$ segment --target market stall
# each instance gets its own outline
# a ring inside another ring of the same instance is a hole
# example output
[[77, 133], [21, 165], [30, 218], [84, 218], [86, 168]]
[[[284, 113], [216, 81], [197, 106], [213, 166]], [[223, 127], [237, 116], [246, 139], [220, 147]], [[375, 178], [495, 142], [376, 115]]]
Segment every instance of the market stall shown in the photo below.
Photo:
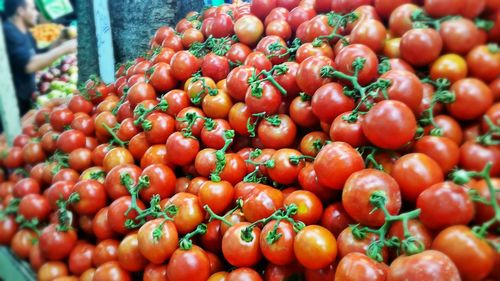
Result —
[[[11, 280], [103, 280], [236, 281], [249, 280], [423, 281], [500, 280], [500, 5], [498, 1], [456, 0], [362, 0], [358, 1], [304, 0], [255, 0], [213, 5], [182, 14], [181, 19], [132, 36], [116, 36], [116, 28], [137, 24], [137, 30], [147, 29], [139, 23], [143, 17], [162, 18], [158, 11], [179, 11], [179, 5], [147, 10], [145, 2], [136, 6], [138, 15], [116, 21], [116, 3], [92, 2], [93, 21], [87, 27], [95, 33], [94, 75], [77, 80], [77, 63], [86, 62], [84, 53], [63, 57], [37, 75], [37, 108], [24, 119], [22, 131], [8, 148], [0, 150], [0, 246], [0, 278]], [[57, 26], [49, 25], [36, 33], [41, 40], [57, 40]], [[124, 38], [137, 38], [136, 49], [121, 45]], [[79, 39], [90, 37], [79, 21]]]

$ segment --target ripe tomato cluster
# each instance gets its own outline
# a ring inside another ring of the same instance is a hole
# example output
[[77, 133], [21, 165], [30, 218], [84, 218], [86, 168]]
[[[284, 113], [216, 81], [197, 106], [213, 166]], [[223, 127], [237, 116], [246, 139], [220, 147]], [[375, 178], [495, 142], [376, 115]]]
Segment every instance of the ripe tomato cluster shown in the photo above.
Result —
[[93, 76], [67, 104], [38, 110], [32, 124], [26, 125], [12, 147], [2, 154], [0, 180], [0, 244], [8, 245], [19, 258], [28, 259], [41, 280], [164, 280], [175, 281], [308, 280], [409, 280], [413, 281], [498, 280], [500, 276], [500, 56], [500, 3], [496, 0], [256, 0], [250, 3], [234, 3], [187, 14], [174, 28], [163, 27], [156, 31], [146, 55], [118, 67], [115, 83], [107, 84]]

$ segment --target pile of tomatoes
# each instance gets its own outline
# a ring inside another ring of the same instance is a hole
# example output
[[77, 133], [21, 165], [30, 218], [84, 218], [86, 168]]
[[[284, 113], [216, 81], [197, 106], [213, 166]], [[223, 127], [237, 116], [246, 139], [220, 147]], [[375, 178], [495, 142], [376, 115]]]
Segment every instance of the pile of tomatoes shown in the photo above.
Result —
[[115, 83], [107, 84], [93, 76], [67, 104], [38, 110], [32, 124], [26, 125], [12, 147], [2, 153], [0, 180], [0, 244], [8, 245], [16, 256], [29, 261], [41, 280], [167, 280], [171, 281], [316, 280], [409, 280], [413, 281], [500, 280], [500, 254], [500, 2], [496, 0], [256, 0], [251, 3], [234, 3], [190, 13], [174, 27], [161, 27], [151, 40], [151, 49], [137, 60], [118, 66]]

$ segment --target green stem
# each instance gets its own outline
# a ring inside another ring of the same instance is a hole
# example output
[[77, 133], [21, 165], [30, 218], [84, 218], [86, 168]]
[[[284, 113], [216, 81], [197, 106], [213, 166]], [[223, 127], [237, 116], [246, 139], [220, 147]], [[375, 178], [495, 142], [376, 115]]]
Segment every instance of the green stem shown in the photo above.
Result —
[[235, 136], [235, 134], [234, 130], [226, 130], [223, 136], [225, 143], [223, 147], [215, 152], [216, 160], [216, 165], [215, 169], [210, 175], [211, 180], [215, 182], [219, 182], [221, 181], [220, 174], [222, 172], [226, 165], [226, 158], [225, 154], [227, 150], [232, 143]]
[[192, 248], [192, 238], [197, 235], [202, 235], [206, 234], [207, 230], [207, 228], [206, 224], [205, 224], [201, 223], [203, 224], [198, 225], [196, 229], [193, 231], [185, 235], [184, 237], [180, 239], [179, 244], [179, 248], [183, 250], [188, 250]]
[[123, 141], [116, 135], [115, 131], [118, 127], [118, 124], [116, 128], [111, 128], [105, 124], [102, 124], [102, 125], [108, 133], [109, 134], [111, 135], [111, 140], [108, 142], [111, 144], [116, 144], [122, 147], [126, 147], [128, 144], [128, 142], [124, 141]]

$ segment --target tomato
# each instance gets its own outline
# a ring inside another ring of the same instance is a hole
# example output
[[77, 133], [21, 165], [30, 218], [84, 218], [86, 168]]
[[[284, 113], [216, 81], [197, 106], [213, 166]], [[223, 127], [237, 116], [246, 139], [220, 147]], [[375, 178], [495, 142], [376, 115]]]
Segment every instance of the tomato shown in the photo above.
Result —
[[394, 9], [389, 18], [389, 27], [394, 36], [400, 37], [413, 27], [413, 22], [411, 18], [412, 14], [417, 11], [422, 9], [417, 6], [411, 3], [407, 3], [400, 6]]
[[156, 97], [156, 93], [155, 89], [152, 84], [151, 84], [144, 82], [139, 82], [135, 84], [129, 89], [127, 97], [131, 107], [135, 109], [136, 105], [145, 100], [154, 100]]
[[[132, 198], [129, 196], [123, 196], [110, 203], [107, 215], [108, 219], [108, 223], [110, 223], [110, 228], [115, 232], [121, 234], [125, 234], [131, 231], [125, 225], [126, 220], [134, 220], [138, 214], [137, 210], [132, 209], [128, 214], [124, 214], [132, 204]], [[145, 209], [144, 204], [139, 200], [137, 200], [137, 207], [141, 210]]]
[[272, 148], [276, 149], [288, 147], [294, 142], [297, 132], [297, 128], [295, 124], [288, 115], [280, 114], [273, 116], [278, 124], [273, 126], [274, 122], [271, 122], [267, 119], [262, 120], [259, 124], [257, 128], [257, 134], [259, 139], [262, 143], [264, 147], [268, 148]]
[[9, 245], [17, 231], [19, 225], [15, 222], [15, 218], [12, 216], [6, 216], [0, 219], [0, 245]]
[[61, 260], [67, 257], [76, 244], [77, 239], [77, 235], [74, 229], [70, 229], [64, 232], [57, 229], [55, 224], [51, 224], [44, 228], [39, 238], [40, 248], [42, 255], [49, 260]]
[[451, 281], [456, 281], [461, 280], [457, 267], [449, 257], [441, 252], [432, 250], [427, 250], [420, 253], [408, 256], [403, 255], [397, 258], [391, 263], [387, 276], [388, 280], [401, 281], [405, 280], [412, 281], [422, 280]]
[[458, 14], [465, 4], [465, 0], [454, 0], [450, 1], [440, 0], [424, 0], [424, 9], [430, 16], [438, 18], [454, 14]]
[[302, 156], [300, 152], [296, 150], [292, 149], [278, 149], [272, 156], [270, 160], [274, 162], [274, 167], [267, 167], [267, 172], [272, 180], [278, 183], [288, 185], [296, 182], [298, 174], [304, 165], [303, 161], [299, 160], [297, 164], [292, 162], [293, 157], [300, 157]]
[[226, 118], [228, 115], [231, 108], [233, 104], [231, 98], [225, 91], [221, 90], [217, 90], [204, 97], [202, 103], [202, 107], [207, 117], [212, 118]]
[[104, 185], [107, 195], [113, 199], [117, 199], [123, 196], [129, 195], [129, 192], [127, 188], [122, 182], [121, 178], [127, 175], [132, 181], [133, 185], [137, 184], [139, 177], [141, 174], [141, 169], [135, 165], [131, 164], [122, 164], [114, 167], [108, 172], [106, 176]]
[[246, 219], [250, 222], [256, 221], [260, 219], [268, 217], [283, 206], [283, 195], [281, 191], [266, 185], [258, 184], [243, 198], [244, 201], [242, 210]]
[[201, 43], [206, 40], [205, 39], [203, 33], [199, 30], [195, 28], [188, 28], [182, 32], [182, 36], [181, 37], [182, 43], [185, 48], [189, 48], [193, 43], [197, 42]]
[[439, 31], [440, 34], [443, 41], [443, 49], [450, 53], [454, 53], [463, 55], [467, 53], [476, 45], [477, 39], [476, 39], [479, 35], [479, 29], [475, 25], [473, 21], [465, 18], [458, 18], [443, 22]]
[[169, 162], [169, 160], [167, 156], [167, 146], [162, 144], [159, 144], [155, 145], [151, 145], [144, 153], [140, 160], [140, 164], [141, 168], [145, 168], [153, 164], [161, 163], [170, 167], [173, 168], [174, 166], [173, 164]]
[[230, 70], [229, 59], [224, 56], [219, 56], [214, 53], [210, 53], [205, 56], [201, 65], [202, 75], [208, 77], [212, 78], [213, 80], [217, 82], [226, 78]]
[[[425, 227], [423, 223], [418, 220], [412, 219], [408, 221], [408, 230], [412, 236], [422, 243], [424, 249], [430, 249], [433, 237], [433, 235], [430, 230]], [[403, 223], [402, 221], [397, 221], [392, 224], [390, 229], [388, 233], [388, 237], [397, 237], [402, 241], [405, 237]]]
[[144, 281], [166, 281], [167, 279], [167, 266], [165, 265], [155, 265], [151, 263], [146, 266], [146, 267], [144, 271], [143, 278]]
[[68, 162], [70, 167], [75, 170], [80, 171], [82, 171], [92, 166], [92, 152], [90, 149], [86, 148], [80, 148], [73, 150], [69, 155]]
[[441, 168], [444, 173], [447, 173], [453, 169], [458, 163], [460, 154], [458, 145], [450, 139], [446, 137], [428, 136], [424, 136], [415, 143], [415, 152], [423, 153], [432, 158]]
[[[433, 185], [421, 193], [417, 200], [417, 207], [421, 209], [420, 219], [427, 228], [438, 230], [454, 225], [466, 225], [472, 220], [474, 213], [474, 209], [473, 204], [468, 195], [467, 190], [463, 187], [454, 184], [450, 182], [444, 182]], [[439, 205], [439, 209], [435, 207]]]
[[117, 261], [118, 257], [118, 247], [120, 243], [119, 241], [111, 239], [107, 239], [102, 241], [97, 244], [93, 254], [92, 259], [94, 266], [98, 267], [107, 262], [112, 261]]
[[475, 47], [468, 53], [466, 57], [468, 70], [469, 70], [471, 75], [480, 79], [486, 82], [490, 82], [494, 80], [498, 77], [498, 73], [500, 73], [500, 54], [497, 52], [492, 52], [492, 50], [485, 45], [480, 45]]
[[240, 42], [247, 45], [251, 46], [255, 46], [258, 41], [262, 35], [264, 31], [264, 26], [261, 20], [255, 16], [251, 15], [245, 15], [237, 20], [234, 25], [234, 31]]
[[335, 63], [338, 67], [337, 70], [349, 75], [353, 75], [353, 62], [358, 58], [363, 58], [364, 62], [363, 66], [358, 75], [358, 82], [362, 85], [366, 85], [371, 82], [376, 78], [378, 74], [377, 72], [378, 60], [374, 51], [364, 45], [358, 44], [351, 44], [341, 49], [335, 58]]
[[175, 89], [168, 92], [162, 97], [169, 105], [167, 110], [166, 113], [172, 116], [176, 116], [181, 110], [189, 106], [191, 102], [189, 98], [189, 97], [185, 91], [177, 89]]
[[450, 258], [457, 267], [463, 280], [480, 280], [487, 276], [493, 268], [494, 262], [494, 251], [486, 241], [477, 237], [468, 226], [460, 225], [454, 225], [443, 230], [436, 236], [432, 244], [432, 249], [442, 252]]
[[[483, 223], [493, 218], [494, 214], [494, 210], [492, 206], [486, 205], [480, 202], [475, 202], [474, 205], [475, 212], [474, 217], [474, 221], [479, 223]], [[474, 189], [484, 198], [489, 202], [491, 199], [491, 195], [487, 186], [486, 181], [482, 180], [472, 183], [470, 187]], [[498, 190], [500, 187], [500, 180], [497, 178], [493, 178], [492, 183], [495, 190]], [[495, 197], [497, 198], [498, 203], [500, 200], [500, 195], [497, 193]]]
[[[437, 115], [439, 116], [435, 116], [434, 121], [442, 131], [443, 137], [447, 137], [454, 141], [457, 145], [461, 145], [463, 138], [463, 133], [459, 123], [454, 119], [451, 117], [447, 115]], [[430, 130], [434, 128], [431, 124], [429, 126], [425, 128], [426, 133], [430, 132]]]
[[42, 256], [41, 251], [38, 242], [31, 247], [29, 257], [29, 261], [32, 268], [34, 270], [38, 271], [43, 264], [47, 263], [47, 260]]
[[[436, 30], [428, 28], [424, 28], [422, 29], [413, 29], [405, 32], [401, 39], [400, 46], [400, 50], [402, 58], [414, 66], [421, 66], [429, 64], [439, 57], [443, 44], [440, 34]], [[417, 52], [423, 49], [427, 50], [424, 52]]]
[[13, 193], [14, 197], [21, 198], [29, 194], [39, 194], [40, 192], [40, 184], [34, 179], [30, 177], [21, 180], [17, 182], [14, 186]]
[[[151, 74], [149, 77], [149, 82], [154, 88], [158, 92], [166, 92], [174, 88], [177, 84], [177, 80], [174, 76], [172, 69], [168, 63], [161, 62], [152, 66], [150, 70]], [[134, 86], [130, 89], [132, 90]]]
[[133, 280], [129, 272], [121, 268], [117, 261], [111, 261], [103, 264], [96, 268], [92, 281], [105, 281], [103, 280], [110, 281], [128, 281]]
[[43, 148], [41, 143], [39, 142], [31, 142], [26, 144], [23, 148], [23, 158], [25, 163], [33, 165], [41, 162], [45, 160], [46, 156]]
[[74, 119], [74, 115], [72, 111], [68, 109], [62, 108], [58, 108], [53, 110], [50, 114], [49, 119], [50, 119], [50, 123], [55, 130], [59, 132], [60, 132], [64, 131], [65, 126], [69, 126], [73, 120]]
[[103, 184], [95, 180], [89, 179], [91, 180], [86, 180], [80, 181], [74, 185], [74, 192], [79, 193], [80, 199], [74, 206], [76, 212], [81, 215], [93, 215], [106, 206], [107, 198], [106, 192], [105, 188]]
[[356, 122], [350, 122], [345, 119], [353, 112], [351, 111], [346, 111], [335, 118], [331, 124], [330, 131], [329, 130], [330, 139], [336, 141], [345, 142], [354, 147], [358, 147], [363, 145], [367, 143], [367, 139], [363, 133], [361, 125], [364, 119], [362, 115], [358, 116]]
[[326, 66], [330, 66], [335, 67], [334, 63], [331, 58], [324, 56], [313, 56], [307, 58], [300, 63], [296, 78], [297, 84], [300, 88], [303, 91], [307, 94], [312, 96], [316, 91], [319, 88], [323, 85], [331, 82], [331, 79], [327, 77], [323, 78], [320, 74], [321, 69]]
[[196, 229], [199, 224], [203, 222], [205, 211], [203, 210], [199, 200], [197, 196], [189, 193], [181, 192], [176, 194], [169, 199], [163, 204], [162, 200], [162, 205], [175, 205], [178, 209], [177, 213], [173, 217], [175, 226], [180, 234], [186, 234]]
[[474, 78], [467, 78], [456, 81], [449, 90], [455, 92], [455, 101], [446, 105], [446, 107], [450, 114], [454, 117], [461, 120], [472, 120], [477, 118], [484, 114], [493, 103], [493, 94], [487, 85], [483, 82]]
[[149, 186], [145, 187], [146, 188], [140, 190], [140, 196], [144, 201], [149, 202], [155, 194], [159, 195], [161, 199], [166, 198], [170, 196], [174, 193], [175, 185], [175, 180], [176, 180], [174, 172], [167, 166], [160, 163], [158, 163], [146, 167], [142, 172], [142, 177], [148, 177], [149, 181]]
[[239, 101], [244, 101], [246, 93], [249, 86], [248, 80], [252, 75], [255, 69], [252, 67], [242, 65], [244, 66], [239, 66], [235, 68], [228, 74], [227, 79], [227, 84], [228, 92], [231, 96], [233, 98]]
[[34, 231], [26, 229], [21, 229], [16, 232], [12, 238], [10, 242], [10, 247], [13, 253], [19, 258], [24, 259], [29, 257], [30, 253], [30, 249], [32, 248], [33, 244], [33, 239], [37, 239], [37, 235]]
[[[293, 244], [295, 236], [295, 232], [291, 223], [286, 221], [282, 221], [278, 222], [274, 220], [268, 223], [264, 226], [260, 235], [260, 248], [264, 257], [273, 264], [280, 265], [287, 265], [291, 263], [295, 260], [295, 256], [293, 252]], [[280, 237], [276, 240], [269, 240], [269, 238], [276, 224], [278, 224], [276, 231], [277, 237]]]
[[337, 246], [335, 237], [326, 228], [316, 225], [310, 225], [299, 231], [296, 236], [294, 242], [294, 252], [300, 264], [309, 269], [320, 269], [325, 267], [334, 261], [337, 254]]
[[85, 147], [85, 133], [84, 135], [81, 131], [75, 130], [68, 130], [63, 132], [59, 135], [59, 136], [57, 140], [57, 145], [58, 149], [65, 153], [69, 153], [78, 148], [82, 148]]
[[205, 181], [200, 187], [198, 194], [199, 199], [201, 205], [205, 206], [209, 206], [212, 211], [217, 214], [221, 214], [231, 205], [234, 193], [233, 187], [230, 182], [224, 181], [217, 182], [211, 181]]
[[67, 266], [62, 262], [54, 261], [50, 262], [48, 262], [43, 264], [39, 269], [37, 273], [38, 277], [37, 277], [39, 281], [50, 281], [54, 280], [59, 277], [67, 276], [68, 272]]
[[48, 216], [50, 212], [50, 206], [49, 202], [47, 198], [41, 195], [37, 194], [28, 194], [21, 199], [18, 209], [18, 213], [28, 220], [36, 219], [39, 221], [44, 221]]
[[270, 115], [277, 113], [282, 101], [281, 94], [277, 88], [273, 86], [270, 82], [262, 82], [259, 87], [262, 89], [262, 93], [258, 94], [253, 91], [251, 87], [248, 88], [245, 97], [245, 102], [248, 108], [251, 113], [256, 113], [265, 112]]
[[191, 129], [194, 136], [199, 137], [202, 129], [204, 125], [204, 119], [199, 117], [205, 117], [205, 116], [204, 112], [200, 109], [195, 107], [186, 107], [178, 113], [176, 121], [176, 128], [179, 132], [183, 129], [188, 127], [188, 121], [183, 119], [189, 114], [193, 114], [198, 116], [197, 117]]
[[355, 105], [353, 99], [343, 94], [343, 85], [336, 83], [329, 83], [324, 85], [317, 89], [312, 98], [311, 103], [311, 107], [314, 114], [322, 121], [328, 123], [332, 123], [334, 119], [338, 116], [343, 113], [354, 109]]
[[423, 88], [422, 84], [419, 79], [416, 75], [408, 71], [400, 70], [390, 70], [383, 74], [379, 79], [385, 79], [390, 81], [390, 85], [387, 89], [387, 94], [388, 98], [392, 100], [396, 100], [404, 103], [416, 114], [418, 114], [420, 105], [422, 101], [423, 93]]
[[319, 198], [313, 193], [309, 191], [303, 190], [298, 190], [293, 192], [286, 197], [284, 201], [284, 205], [287, 206], [294, 204], [296, 205], [298, 209], [296, 214], [291, 217], [297, 220], [302, 222], [307, 225], [312, 224], [316, 224], [320, 219], [323, 212], [323, 206]]
[[74, 186], [74, 182], [70, 181], [58, 181], [53, 184], [47, 189], [44, 192], [44, 196], [48, 199], [50, 206], [52, 210], [56, 210], [58, 209], [57, 202], [59, 200], [68, 200], [68, 199], [73, 191]]
[[266, 25], [265, 34], [268, 36], [272, 35], [277, 36], [285, 40], [289, 40], [291, 38], [292, 34], [292, 30], [290, 26], [286, 20], [273, 20]]
[[231, 265], [239, 267], [252, 266], [256, 265], [261, 258], [261, 253], [259, 239], [261, 231], [258, 227], [254, 227], [250, 233], [249, 241], [243, 240], [242, 235], [242, 231], [251, 224], [247, 222], [241, 222], [233, 225], [225, 232], [222, 241], [222, 250], [224, 257]]
[[84, 272], [92, 267], [92, 258], [95, 247], [94, 245], [81, 241], [73, 248], [73, 249], [70, 253], [68, 260], [68, 264], [70, 272], [76, 275], [80, 275]]
[[386, 37], [386, 30], [383, 24], [379, 20], [373, 19], [364, 19], [359, 21], [355, 26], [350, 35], [350, 42], [353, 44], [363, 44], [369, 47], [373, 51], [377, 53], [381, 51], [384, 46], [384, 42]]
[[141, 271], [146, 267], [147, 261], [145, 257], [141, 253], [141, 252], [138, 240], [138, 234], [130, 234], [125, 237], [121, 242], [118, 247], [118, 262], [120, 267], [130, 272], [134, 272]]
[[190, 280], [203, 281], [208, 279], [210, 275], [210, 262], [207, 255], [204, 250], [194, 244], [191, 249], [188, 250], [178, 249], [174, 252], [167, 266], [167, 276], [169, 281], [175, 281]]
[[[324, 146], [314, 160], [314, 169], [317, 175], [319, 183], [331, 189], [342, 189], [346, 180], [352, 173], [364, 169], [364, 161], [358, 152], [352, 148], [349, 144], [341, 142], [334, 142]], [[333, 170], [332, 167], [336, 167]]]
[[134, 163], [134, 159], [132, 155], [127, 149], [121, 147], [117, 147], [112, 149], [104, 156], [103, 163], [103, 167], [106, 172], [108, 172], [116, 166], [123, 164], [132, 164]]
[[465, 59], [455, 54], [447, 54], [438, 58], [432, 65], [430, 74], [432, 79], [444, 78], [448, 79], [452, 83], [464, 78], [466, 78], [467, 74], [467, 65]]
[[399, 0], [395, 1], [391, 0], [374, 0], [374, 5], [375, 9], [380, 16], [386, 19], [390, 16], [395, 9], [407, 3], [411, 3], [411, 1], [409, 0]]
[[389, 149], [398, 149], [412, 140], [416, 132], [416, 120], [414, 115], [408, 106], [401, 102], [393, 100], [383, 100], [371, 108], [366, 115], [362, 123], [363, 132], [367, 139], [375, 145], [382, 148]]
[[172, 56], [170, 65], [173, 71], [173, 75], [179, 80], [184, 81], [191, 77], [194, 73], [198, 71], [201, 66], [201, 61], [188, 51], [179, 51]]
[[473, 141], [466, 141], [460, 148], [460, 155], [459, 166], [466, 170], [481, 171], [485, 167], [487, 163], [491, 163], [493, 165], [489, 175], [498, 176], [500, 173], [500, 160], [499, 162], [500, 149], [496, 146], [484, 146], [480, 144]]
[[147, 116], [145, 120], [142, 124], [145, 132], [146, 140], [151, 144], [161, 144], [165, 143], [168, 138], [175, 130], [175, 120], [170, 116], [164, 113], [154, 112]]
[[381, 226], [385, 221], [385, 215], [380, 209], [373, 211], [375, 207], [370, 202], [370, 198], [374, 192], [383, 192], [386, 197], [385, 207], [391, 215], [396, 215], [399, 211], [401, 207], [401, 193], [396, 180], [387, 174], [373, 169], [365, 169], [354, 173], [349, 177], [345, 183], [342, 195], [342, 202], [345, 209], [352, 218], [364, 225], [373, 226]]
[[432, 186], [432, 185], [443, 181], [444, 177], [442, 170], [437, 163], [433, 159], [426, 155], [421, 153], [411, 153], [403, 156], [397, 160], [392, 170], [391, 175], [397, 182], [401, 191], [402, 197], [407, 200], [414, 202], [422, 192]]
[[379, 280], [381, 281], [386, 280], [386, 269], [383, 264], [378, 263], [365, 255], [360, 253], [350, 253], [345, 256], [339, 261], [335, 274], [335, 280], [341, 281], [356, 280]]
[[226, 277], [226, 281], [236, 281], [240, 280], [257, 281], [261, 281], [263, 280], [257, 271], [253, 270], [255, 269], [248, 268], [242, 267], [244, 268], [239, 268], [229, 273]]

